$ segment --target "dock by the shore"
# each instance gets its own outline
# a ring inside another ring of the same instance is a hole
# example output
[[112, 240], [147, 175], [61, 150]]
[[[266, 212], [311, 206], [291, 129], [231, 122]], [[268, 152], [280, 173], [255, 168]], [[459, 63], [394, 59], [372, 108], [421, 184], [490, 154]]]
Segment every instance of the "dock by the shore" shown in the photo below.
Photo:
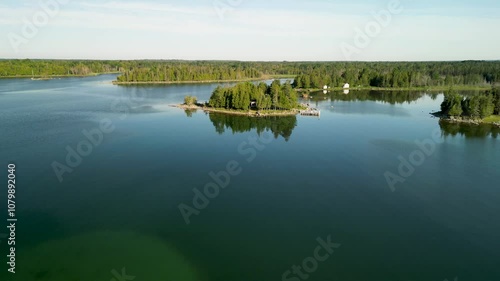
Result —
[[308, 110], [303, 110], [299, 111], [299, 114], [303, 116], [317, 116], [319, 117], [321, 112], [319, 110], [315, 109], [306, 109]]

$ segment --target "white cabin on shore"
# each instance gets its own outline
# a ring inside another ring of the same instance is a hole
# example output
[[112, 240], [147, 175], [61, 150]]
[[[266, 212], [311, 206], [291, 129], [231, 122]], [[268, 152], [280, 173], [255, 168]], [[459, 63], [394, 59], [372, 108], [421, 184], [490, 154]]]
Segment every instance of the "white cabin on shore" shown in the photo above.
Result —
[[347, 82], [343, 87], [343, 89], [349, 89], [350, 87], [350, 86]]

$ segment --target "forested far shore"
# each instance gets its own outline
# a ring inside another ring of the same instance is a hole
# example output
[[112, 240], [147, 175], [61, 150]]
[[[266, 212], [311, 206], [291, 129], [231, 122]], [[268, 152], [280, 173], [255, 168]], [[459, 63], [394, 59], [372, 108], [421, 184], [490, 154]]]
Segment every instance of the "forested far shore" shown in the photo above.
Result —
[[125, 84], [142, 83], [165, 83], [215, 81], [239, 81], [281, 76], [295, 77], [293, 87], [306, 89], [321, 88], [326, 85], [330, 87], [341, 87], [347, 82], [353, 87], [398, 88], [410, 88], [425, 87], [430, 88], [450, 86], [485, 87], [500, 84], [500, 61], [467, 61], [445, 62], [254, 62], [232, 61], [201, 61], [159, 60], [27, 60], [0, 60], [0, 77], [30, 77], [85, 76], [103, 73], [120, 73], [116, 82]]
[[121, 73], [124, 69], [125, 61], [99, 61], [77, 60], [0, 60], [0, 78], [36, 77], [41, 77], [48, 78], [53, 77], [76, 76], [86, 76], [107, 73]]
[[295, 77], [294, 83], [294, 87], [299, 88], [323, 88], [325, 85], [331, 87], [342, 87], [345, 83], [349, 83], [351, 87], [398, 88], [417, 88], [422, 87], [427, 88], [449, 86], [471, 86], [490, 87], [500, 82], [500, 62], [496, 61], [492, 62], [480, 61], [464, 61], [462, 62], [363, 62], [323, 64], [307, 70]]

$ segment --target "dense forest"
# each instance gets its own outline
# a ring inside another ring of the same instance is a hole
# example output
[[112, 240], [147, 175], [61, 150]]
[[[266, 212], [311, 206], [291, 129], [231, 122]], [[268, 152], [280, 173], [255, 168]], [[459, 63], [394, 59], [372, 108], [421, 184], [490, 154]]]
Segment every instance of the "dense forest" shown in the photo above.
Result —
[[274, 80], [270, 86], [262, 82], [257, 85], [249, 82], [240, 83], [232, 87], [217, 87], [214, 91], [209, 101], [209, 106], [216, 108], [232, 109], [239, 110], [248, 110], [252, 107], [259, 110], [272, 109], [287, 110], [297, 108], [298, 104], [298, 96], [289, 81], [283, 84], [278, 80]]
[[119, 72], [118, 82], [127, 82], [131, 83], [144, 82], [158, 83], [167, 82], [236, 80], [255, 79], [283, 75], [296, 77], [293, 87], [302, 88], [321, 88], [325, 85], [332, 87], [338, 87], [346, 83], [350, 83], [352, 87], [381, 87], [392, 88], [429, 87], [459, 85], [486, 86], [494, 84], [500, 84], [500, 61], [427, 62], [251, 62], [229, 61], [209, 61], [149, 60], [127, 61], [51, 60], [0, 60], [0, 77], [23, 76], [38, 76], [47, 77], [61, 75], [74, 75], [79, 76], [100, 73]]
[[338, 87], [348, 83], [353, 87], [368, 87], [401, 88], [464, 85], [486, 86], [500, 82], [500, 62], [470, 61], [462, 62], [364, 62], [342, 63], [325, 63], [309, 68], [296, 77], [293, 85], [298, 88], [321, 88], [325, 85], [332, 87]]
[[120, 72], [124, 70], [124, 66], [128, 62], [120, 61], [92, 61], [60, 60], [0, 60], [0, 77], [32, 76], [40, 77], [63, 76], [67, 75], [72, 76], [85, 76], [94, 74], [105, 73]]
[[466, 117], [475, 119], [488, 117], [494, 114], [499, 116], [500, 112], [500, 92], [498, 88], [495, 88], [488, 92], [466, 97], [463, 96], [454, 91], [450, 91], [445, 94], [444, 100], [441, 106], [442, 113], [449, 116], [458, 117]]
[[153, 65], [149, 67], [144, 67], [134, 68], [124, 71], [124, 73], [117, 78], [117, 82], [172, 82], [195, 81], [215, 81], [238, 80], [262, 77], [262, 73], [255, 69], [244, 64], [242, 65], [236, 64], [232, 65], [228, 64], [200, 63], [195, 64], [177, 63], [170, 63], [166, 64]]

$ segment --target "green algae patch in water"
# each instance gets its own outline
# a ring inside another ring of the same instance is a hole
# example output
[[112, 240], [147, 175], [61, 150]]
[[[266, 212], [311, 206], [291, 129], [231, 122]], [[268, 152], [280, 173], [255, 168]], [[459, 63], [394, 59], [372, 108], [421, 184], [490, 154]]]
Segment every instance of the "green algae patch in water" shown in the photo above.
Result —
[[167, 281], [174, 280], [193, 281], [198, 280], [194, 269], [187, 260], [169, 245], [157, 238], [126, 232], [97, 232], [72, 237], [66, 239], [49, 241], [37, 246], [31, 250], [19, 255], [18, 268], [13, 280], [82, 281], [138, 280], [151, 281]]

